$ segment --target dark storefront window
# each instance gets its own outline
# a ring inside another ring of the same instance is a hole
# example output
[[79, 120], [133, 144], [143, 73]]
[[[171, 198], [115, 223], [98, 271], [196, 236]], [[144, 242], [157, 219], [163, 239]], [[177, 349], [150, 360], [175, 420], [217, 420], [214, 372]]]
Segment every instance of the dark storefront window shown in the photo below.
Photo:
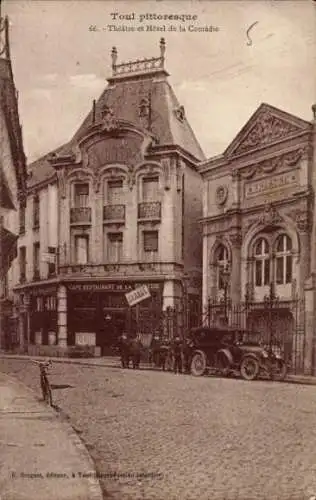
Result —
[[[30, 341], [34, 344], [40, 340], [42, 345], [54, 344], [57, 340], [56, 338], [57, 326], [57, 298], [56, 293], [47, 294], [47, 291], [46, 293], [35, 295], [31, 298], [30, 331], [31, 332]], [[54, 341], [52, 341], [52, 335], [54, 332]]]

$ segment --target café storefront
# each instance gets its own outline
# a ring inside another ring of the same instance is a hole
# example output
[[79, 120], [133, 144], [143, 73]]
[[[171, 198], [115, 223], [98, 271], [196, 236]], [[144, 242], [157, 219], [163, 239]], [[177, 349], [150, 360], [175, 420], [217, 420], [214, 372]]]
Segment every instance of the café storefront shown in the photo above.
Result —
[[141, 333], [143, 335], [148, 335], [160, 328], [161, 322], [163, 282], [146, 283], [150, 292], [150, 297], [130, 308], [124, 294], [144, 284], [144, 283], [115, 282], [99, 283], [70, 283], [66, 285], [67, 291], [67, 328], [68, 336], [67, 341], [68, 345], [95, 345], [100, 347], [101, 355], [108, 354], [120, 335], [124, 332], [131, 334]]
[[57, 316], [57, 286], [49, 286], [47, 287], [35, 287], [29, 291], [29, 309], [30, 331], [29, 333], [30, 337], [30, 344], [41, 345], [56, 345], [58, 339]]

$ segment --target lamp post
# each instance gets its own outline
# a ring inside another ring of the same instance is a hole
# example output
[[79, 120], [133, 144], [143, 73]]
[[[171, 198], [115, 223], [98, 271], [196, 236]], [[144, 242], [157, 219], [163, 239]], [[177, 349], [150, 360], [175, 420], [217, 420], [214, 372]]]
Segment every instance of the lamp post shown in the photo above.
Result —
[[271, 282], [270, 285], [269, 295], [265, 295], [264, 297], [264, 301], [265, 309], [268, 310], [269, 326], [269, 351], [272, 352], [273, 334], [273, 308], [278, 305], [279, 301], [279, 299], [276, 294], [275, 291], [275, 287], [273, 282]]
[[227, 266], [220, 271], [221, 272], [221, 276], [224, 288], [224, 308], [225, 320], [225, 324], [228, 324], [228, 316], [227, 312], [228, 306], [228, 289], [230, 277], [230, 271]]

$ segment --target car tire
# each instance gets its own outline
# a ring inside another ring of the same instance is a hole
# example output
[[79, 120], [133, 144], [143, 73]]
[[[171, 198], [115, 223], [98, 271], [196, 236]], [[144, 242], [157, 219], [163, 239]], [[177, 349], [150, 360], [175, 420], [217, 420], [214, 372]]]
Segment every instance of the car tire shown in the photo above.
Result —
[[272, 371], [272, 376], [271, 378], [275, 380], [282, 381], [284, 380], [287, 374], [287, 366], [285, 362], [285, 361], [280, 359], [280, 360], [277, 361], [277, 368], [274, 368], [273, 373]]
[[190, 371], [193, 376], [202, 376], [205, 374], [207, 365], [205, 353], [202, 351], [198, 351], [194, 353], [192, 357]]
[[241, 360], [240, 371], [241, 375], [244, 380], [248, 380], [250, 381], [255, 380], [258, 376], [260, 369], [259, 363], [257, 359], [255, 357], [251, 356], [246, 356]]

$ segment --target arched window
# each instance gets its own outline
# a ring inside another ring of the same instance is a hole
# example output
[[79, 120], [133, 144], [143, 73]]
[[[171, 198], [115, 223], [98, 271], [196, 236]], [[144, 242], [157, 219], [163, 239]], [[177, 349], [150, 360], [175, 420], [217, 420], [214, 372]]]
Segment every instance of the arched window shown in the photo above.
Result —
[[216, 258], [217, 278], [217, 286], [218, 290], [223, 290], [226, 288], [227, 284], [225, 277], [225, 273], [229, 268], [229, 259], [227, 247], [221, 244], [217, 249], [215, 257]]
[[264, 238], [260, 238], [255, 244], [254, 248], [255, 270], [255, 286], [261, 286], [268, 285], [270, 280], [270, 262], [269, 247], [268, 243]]
[[276, 284], [286, 284], [292, 282], [292, 253], [291, 255], [292, 247], [292, 241], [287, 235], [283, 234], [278, 237], [276, 241], [275, 251], [276, 265]]

